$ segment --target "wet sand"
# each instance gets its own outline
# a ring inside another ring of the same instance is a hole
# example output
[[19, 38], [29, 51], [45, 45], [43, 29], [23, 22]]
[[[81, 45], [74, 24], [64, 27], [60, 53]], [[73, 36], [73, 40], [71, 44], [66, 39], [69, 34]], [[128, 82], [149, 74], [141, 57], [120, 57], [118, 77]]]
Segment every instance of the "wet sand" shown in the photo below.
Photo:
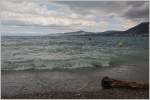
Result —
[[105, 76], [109, 76], [113, 78], [125, 80], [140, 80], [148, 81], [148, 74], [143, 72], [142, 70], [135, 70], [134, 67], [130, 66], [121, 66], [123, 67], [102, 68], [96, 68], [88, 69], [90, 68], [76, 69], [55, 70], [38, 70], [18, 71], [2, 71], [1, 80], [1, 87], [2, 89], [1, 94], [2, 98], [31, 98], [38, 98], [42, 99], [47, 98], [60, 98], [62, 99], [67, 98], [71, 99], [72, 98], [76, 98], [93, 99], [91, 98], [98, 99], [116, 99], [114, 98], [131, 99], [135, 98], [138, 99], [142, 99], [149, 98], [149, 90], [143, 90], [123, 89], [124, 88], [116, 89], [102, 89], [101, 84], [101, 79]]

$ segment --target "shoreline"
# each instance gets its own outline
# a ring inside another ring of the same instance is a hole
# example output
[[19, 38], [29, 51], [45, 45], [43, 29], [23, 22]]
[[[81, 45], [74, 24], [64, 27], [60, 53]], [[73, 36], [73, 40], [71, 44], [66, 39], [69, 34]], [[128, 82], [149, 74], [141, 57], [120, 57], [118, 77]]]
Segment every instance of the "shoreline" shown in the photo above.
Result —
[[135, 68], [126, 66], [124, 67], [100, 68], [87, 69], [83, 69], [69, 70], [71, 69], [65, 70], [40, 70], [20, 71], [2, 71], [1, 78], [1, 97], [6, 99], [10, 98], [13, 99], [22, 98], [27, 99], [25, 98], [36, 99], [55, 99], [59, 98], [64, 99], [78, 99], [76, 98], [85, 99], [111, 99], [115, 98], [126, 99], [131, 99], [133, 98], [138, 99], [142, 99], [149, 98], [149, 91], [147, 90], [138, 90], [128, 89], [120, 88], [122, 89], [117, 88], [109, 89], [102, 89], [101, 84], [101, 79], [105, 76], [109, 75], [111, 77], [116, 79], [129, 80], [140, 80], [140, 81], [144, 80], [148, 81], [148, 78], [145, 77], [142, 72], [140, 73], [137, 71], [133, 71], [137, 73], [133, 73], [131, 68]]

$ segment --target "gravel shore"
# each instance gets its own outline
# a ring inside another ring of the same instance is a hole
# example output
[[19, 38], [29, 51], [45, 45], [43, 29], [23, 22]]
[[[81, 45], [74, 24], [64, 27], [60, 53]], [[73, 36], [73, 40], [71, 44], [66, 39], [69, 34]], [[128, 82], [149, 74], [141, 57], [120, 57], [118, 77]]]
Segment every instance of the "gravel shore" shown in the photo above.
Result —
[[64, 92], [56, 91], [52, 91], [48, 93], [40, 93], [26, 94], [22, 94], [14, 96], [6, 97], [8, 96], [2, 96], [2, 98], [9, 99], [9, 98], [14, 99], [42, 99], [51, 99], [49, 98], [54, 99], [148, 99], [149, 97], [149, 91], [147, 90], [138, 90], [122, 89], [105, 89], [107, 90], [95, 91], [89, 91], [73, 92]]
[[126, 80], [132, 80], [132, 81], [136, 80], [142, 81], [140, 80], [148, 81], [148, 78], [143, 75], [143, 77], [136, 76], [141, 74], [137, 73], [133, 74], [135, 75], [130, 75], [128, 69], [127, 71], [117, 72], [120, 69], [116, 67], [111, 69], [109, 67], [108, 70], [106, 68], [102, 69], [102, 68], [93, 69], [89, 69], [69, 70], [52, 70], [26, 71], [2, 71], [1, 78], [1, 98], [9, 99], [21, 99], [19, 98], [28, 99], [26, 98], [34, 99], [52, 99], [50, 98], [57, 99], [57, 98], [64, 99], [78, 99], [76, 98], [83, 99], [148, 99], [149, 97], [149, 90], [135, 89], [118, 88], [106, 89], [102, 89], [101, 85], [101, 81], [104, 76], [111, 75], [111, 77], [115, 79]]

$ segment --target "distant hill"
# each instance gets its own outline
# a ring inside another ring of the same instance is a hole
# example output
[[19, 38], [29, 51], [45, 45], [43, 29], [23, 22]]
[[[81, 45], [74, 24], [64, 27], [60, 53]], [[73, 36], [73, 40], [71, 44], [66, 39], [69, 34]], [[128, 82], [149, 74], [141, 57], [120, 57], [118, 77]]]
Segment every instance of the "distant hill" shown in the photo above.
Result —
[[63, 33], [65, 35], [85, 35], [90, 34], [94, 34], [94, 32], [88, 32], [80, 30], [80, 31], [71, 32]]
[[148, 35], [149, 33], [149, 22], [146, 22], [139, 24], [134, 27], [131, 28], [125, 31], [124, 30], [124, 34], [128, 34], [137, 35]]
[[64, 33], [61, 35], [72, 35], [70, 36], [75, 35], [76, 36], [81, 35], [85, 35], [83, 36], [88, 35], [94, 35], [109, 36], [149, 36], [149, 22], [144, 22], [142, 23], [141, 23], [125, 31], [114, 31], [116, 30], [112, 31], [98, 32], [91, 32], [81, 31], [83, 30], [72, 32]]
[[98, 34], [96, 35], [110, 36], [149, 36], [149, 22], [145, 22], [141, 23], [125, 31], [109, 31], [101, 32]]

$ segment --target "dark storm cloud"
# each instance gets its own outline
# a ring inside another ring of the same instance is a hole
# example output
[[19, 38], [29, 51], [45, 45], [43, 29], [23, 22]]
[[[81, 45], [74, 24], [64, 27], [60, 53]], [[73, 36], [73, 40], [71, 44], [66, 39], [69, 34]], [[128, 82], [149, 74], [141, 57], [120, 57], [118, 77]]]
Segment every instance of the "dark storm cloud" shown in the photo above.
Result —
[[147, 1], [59, 1], [55, 3], [65, 4], [63, 5], [68, 5], [71, 9], [77, 13], [83, 14], [87, 14], [92, 13], [91, 10], [93, 10], [102, 15], [103, 14], [108, 14], [113, 13], [117, 15], [118, 16], [124, 17], [132, 20], [140, 19], [144, 21], [148, 19], [149, 15], [149, 2]]
[[146, 21], [148, 21], [149, 15], [149, 2], [144, 2], [140, 1], [138, 2], [134, 2], [128, 3], [129, 5], [129, 9], [127, 10], [126, 11], [123, 16], [124, 16], [131, 19], [136, 19], [140, 18]]

